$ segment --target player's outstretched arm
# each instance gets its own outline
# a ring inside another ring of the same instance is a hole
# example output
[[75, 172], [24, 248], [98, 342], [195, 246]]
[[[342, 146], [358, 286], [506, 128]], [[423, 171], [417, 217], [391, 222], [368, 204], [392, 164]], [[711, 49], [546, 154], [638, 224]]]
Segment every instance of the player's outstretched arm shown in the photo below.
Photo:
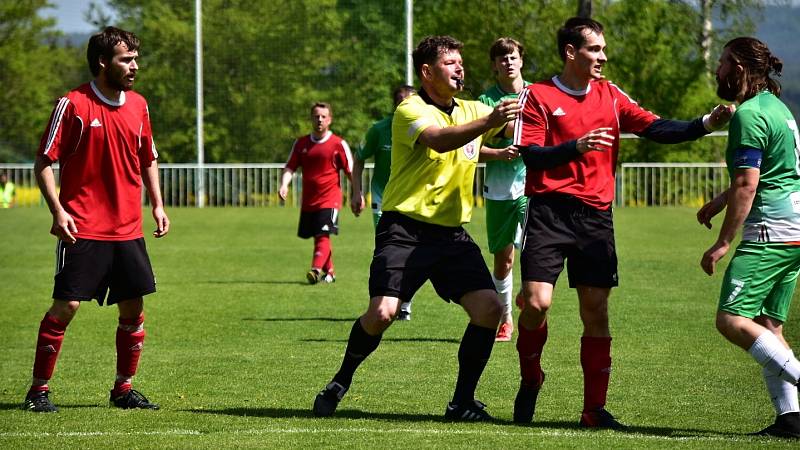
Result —
[[465, 124], [447, 127], [429, 126], [419, 136], [418, 140], [424, 145], [438, 152], [443, 153], [460, 148], [492, 128], [497, 128], [510, 121], [515, 119], [520, 110], [520, 106], [516, 100], [506, 100], [497, 105], [490, 114]]
[[51, 166], [52, 162], [44, 156], [39, 155], [36, 160], [34, 170], [38, 185], [53, 217], [53, 221], [50, 232], [59, 239], [70, 244], [75, 243], [77, 239], [72, 235], [78, 231], [72, 217], [65, 211], [58, 198], [54, 173]]
[[735, 105], [717, 105], [710, 113], [691, 121], [687, 121], [667, 119], [657, 119], [641, 132], [635, 134], [642, 137], [664, 144], [674, 144], [697, 139], [723, 127], [730, 119], [735, 111]]
[[152, 214], [157, 228], [153, 231], [153, 236], [157, 238], [161, 238], [169, 232], [170, 222], [163, 206], [163, 202], [161, 194], [157, 161], [153, 160], [148, 167], [144, 168], [142, 175], [143, 183], [147, 190], [152, 208]]
[[583, 154], [590, 151], [608, 151], [612, 148], [615, 137], [608, 133], [613, 129], [606, 127], [602, 127], [590, 131], [577, 140], [567, 141], [561, 144], [554, 146], [539, 146], [535, 145], [521, 146], [517, 146], [525, 164], [527, 169], [538, 170], [543, 170], [559, 166], [567, 163], [579, 157]]
[[514, 145], [503, 148], [493, 148], [485, 146], [482, 146], [479, 156], [479, 162], [492, 161], [511, 161], [519, 157], [519, 150]]

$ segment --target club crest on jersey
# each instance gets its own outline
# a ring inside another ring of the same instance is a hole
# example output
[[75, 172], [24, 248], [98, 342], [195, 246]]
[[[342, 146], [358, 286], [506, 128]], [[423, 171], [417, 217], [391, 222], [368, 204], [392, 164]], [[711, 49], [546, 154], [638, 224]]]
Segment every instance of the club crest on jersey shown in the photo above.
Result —
[[474, 159], [477, 154], [477, 149], [475, 143], [475, 141], [471, 141], [463, 147], [462, 147], [464, 154], [465, 155], [467, 159]]

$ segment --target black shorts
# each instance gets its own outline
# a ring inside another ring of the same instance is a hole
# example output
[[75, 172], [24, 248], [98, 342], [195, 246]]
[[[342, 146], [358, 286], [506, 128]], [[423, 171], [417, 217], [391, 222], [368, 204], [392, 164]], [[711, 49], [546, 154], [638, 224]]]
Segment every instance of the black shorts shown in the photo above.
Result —
[[521, 259], [522, 280], [546, 282], [554, 285], [567, 260], [569, 286], [573, 288], [578, 285], [607, 288], [618, 286], [617, 263], [613, 226], [613, 215], [610, 208], [604, 211], [588, 206], [573, 196], [560, 194], [533, 195], [529, 199]]
[[462, 227], [448, 227], [430, 224], [416, 220], [397, 212], [383, 212], [376, 229], [374, 256], [370, 268], [369, 291], [370, 297], [383, 296], [397, 297], [403, 301], [410, 301], [417, 290], [429, 279], [438, 295], [446, 300], [458, 303], [465, 293], [485, 289], [495, 289], [490, 273], [482, 256], [480, 249]]
[[297, 235], [301, 238], [306, 239], [321, 235], [332, 234], [338, 234], [338, 209], [328, 208], [315, 211], [301, 211]]
[[71, 245], [58, 240], [56, 252], [56, 270], [53, 294], [53, 299], [88, 301], [95, 299], [102, 305], [108, 292], [107, 304], [111, 305], [120, 301], [137, 298], [156, 291], [155, 280], [143, 238], [125, 241], [102, 241], [82, 239]]

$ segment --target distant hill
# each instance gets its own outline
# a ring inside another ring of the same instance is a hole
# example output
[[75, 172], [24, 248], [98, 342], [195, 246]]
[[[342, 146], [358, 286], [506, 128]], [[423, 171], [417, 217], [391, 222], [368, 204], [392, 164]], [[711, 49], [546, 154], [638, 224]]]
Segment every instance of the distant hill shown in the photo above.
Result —
[[781, 97], [789, 106], [796, 118], [800, 121], [800, 45], [798, 45], [798, 30], [800, 30], [800, 6], [789, 7], [767, 6], [764, 12], [764, 21], [758, 25], [756, 36], [767, 44], [775, 55], [782, 59], [784, 66], [783, 73], [779, 80], [782, 86], [782, 93]]
[[93, 33], [87, 32], [84, 33], [80, 32], [74, 32], [70, 33], [65, 33], [58, 39], [57, 43], [61, 46], [76, 47], [80, 47], [85, 48], [86, 45], [90, 37]]

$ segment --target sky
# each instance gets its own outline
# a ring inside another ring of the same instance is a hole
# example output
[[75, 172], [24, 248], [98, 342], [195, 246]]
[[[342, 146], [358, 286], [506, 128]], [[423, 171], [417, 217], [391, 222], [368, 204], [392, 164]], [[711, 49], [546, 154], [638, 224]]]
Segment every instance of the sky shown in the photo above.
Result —
[[[80, 32], [87, 32], [94, 31], [93, 27], [84, 20], [84, 13], [88, 10], [91, 0], [49, 0], [55, 7], [42, 10], [42, 16], [47, 17], [54, 17], [58, 20], [57, 28], [62, 31], [67, 33]], [[107, 6], [105, 0], [96, 0], [96, 2], [102, 6]], [[106, 8], [106, 12], [110, 12], [110, 8]]]

